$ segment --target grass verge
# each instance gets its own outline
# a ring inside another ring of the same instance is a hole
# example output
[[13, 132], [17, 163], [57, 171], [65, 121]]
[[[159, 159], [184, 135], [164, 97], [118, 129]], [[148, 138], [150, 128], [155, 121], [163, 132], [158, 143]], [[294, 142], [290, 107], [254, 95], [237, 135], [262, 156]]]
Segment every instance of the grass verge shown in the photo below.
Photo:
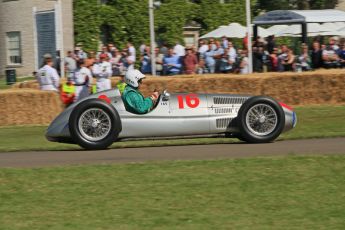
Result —
[[[298, 117], [298, 123], [296, 128], [282, 135], [279, 139], [296, 139], [309, 138], [336, 137], [345, 136], [345, 106], [309, 106], [307, 107], [299, 107], [295, 109]], [[49, 142], [44, 137], [46, 126], [36, 126], [34, 127], [24, 126], [22, 127], [4, 127], [0, 128], [0, 139], [1, 143], [0, 147], [0, 151], [16, 151], [39, 150], [69, 150], [79, 149], [77, 145], [72, 145]], [[213, 144], [230, 143], [238, 140], [237, 139], [219, 138], [200, 138], [196, 139], [161, 140], [127, 141], [129, 142], [118, 142], [113, 144], [111, 148], [141, 147], [152, 146], [177, 145], [208, 144]]]
[[301, 157], [294, 156], [204, 161], [194, 161], [115, 165], [66, 167], [35, 169], [0, 169], [0, 229], [14, 230], [51, 229], [65, 230], [72, 229], [92, 230], [97, 229], [236, 229], [342, 229], [345, 225], [345, 183], [345, 156], [327, 156]]

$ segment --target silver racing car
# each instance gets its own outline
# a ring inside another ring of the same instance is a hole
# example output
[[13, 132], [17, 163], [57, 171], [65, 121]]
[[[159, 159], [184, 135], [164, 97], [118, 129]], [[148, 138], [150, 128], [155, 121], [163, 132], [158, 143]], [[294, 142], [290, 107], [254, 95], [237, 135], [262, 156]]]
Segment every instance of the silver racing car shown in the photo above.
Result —
[[205, 136], [224, 135], [228, 137], [234, 137], [249, 143], [264, 143], [273, 141], [282, 133], [295, 127], [297, 120], [296, 114], [290, 107], [267, 96], [252, 96], [220, 94], [168, 93], [164, 91], [160, 96], [155, 107], [149, 113], [140, 115], [131, 113], [126, 110], [119, 91], [113, 89], [92, 95], [72, 105], [66, 109], [51, 123], [46, 132], [46, 136], [49, 141], [77, 144], [86, 149], [105, 149], [116, 141], [143, 138], [154, 138], [186, 136]]

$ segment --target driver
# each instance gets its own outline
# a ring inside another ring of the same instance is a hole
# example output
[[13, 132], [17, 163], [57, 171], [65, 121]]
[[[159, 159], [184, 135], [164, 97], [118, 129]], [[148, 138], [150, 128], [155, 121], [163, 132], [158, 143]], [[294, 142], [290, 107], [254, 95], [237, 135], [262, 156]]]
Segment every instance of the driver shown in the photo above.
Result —
[[157, 101], [159, 94], [156, 90], [155, 92], [151, 95], [151, 97], [144, 98], [144, 96], [137, 90], [141, 87], [142, 81], [145, 77], [144, 73], [143, 75], [139, 70], [133, 69], [131, 69], [126, 72], [125, 77], [125, 83], [127, 84], [122, 94], [122, 98], [127, 111], [130, 112], [138, 114], [143, 114], [147, 113], [153, 108]]

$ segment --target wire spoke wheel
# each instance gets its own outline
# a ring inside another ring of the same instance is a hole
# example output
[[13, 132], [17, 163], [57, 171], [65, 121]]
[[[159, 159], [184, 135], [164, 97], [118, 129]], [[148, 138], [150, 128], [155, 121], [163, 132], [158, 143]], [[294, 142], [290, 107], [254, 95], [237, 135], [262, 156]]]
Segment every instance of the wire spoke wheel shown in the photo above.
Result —
[[246, 114], [245, 121], [248, 128], [250, 132], [258, 136], [265, 136], [270, 134], [274, 131], [278, 124], [278, 117], [277, 113], [270, 105], [266, 104], [256, 104], [250, 108]]
[[80, 116], [80, 117], [78, 121], [78, 126], [81, 136], [86, 139], [86, 140], [95, 142], [100, 141], [106, 137], [110, 133], [111, 129], [111, 120], [109, 115], [103, 109], [97, 108], [90, 108], [83, 112]]

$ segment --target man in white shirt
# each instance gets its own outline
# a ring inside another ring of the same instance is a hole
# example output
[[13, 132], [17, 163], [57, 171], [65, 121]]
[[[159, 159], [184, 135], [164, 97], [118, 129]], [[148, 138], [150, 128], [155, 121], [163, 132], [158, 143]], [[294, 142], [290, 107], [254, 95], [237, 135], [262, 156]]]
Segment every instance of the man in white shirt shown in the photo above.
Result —
[[228, 52], [229, 60], [231, 63], [229, 64], [231, 64], [235, 63], [237, 56], [237, 52], [235, 48], [234, 47], [232, 42], [228, 42]]
[[133, 43], [127, 42], [127, 44], [128, 54], [129, 54], [127, 58], [128, 65], [127, 70], [132, 69], [134, 69], [134, 67], [136, 59], [136, 52], [135, 47], [131, 44]]
[[206, 41], [202, 39], [199, 41], [199, 47], [198, 52], [201, 58], [205, 58], [204, 57], [205, 52], [207, 52], [209, 48]]
[[44, 62], [44, 66], [41, 68], [39, 70], [36, 76], [37, 79], [40, 85], [40, 89], [43, 90], [55, 91], [58, 92], [59, 86], [59, 76], [56, 70], [56, 69], [53, 68], [53, 60], [51, 56], [52, 55], [45, 55]]
[[185, 47], [180, 44], [179, 45], [178, 41], [174, 47], [174, 52], [177, 56], [181, 57], [185, 56]]
[[93, 68], [93, 73], [97, 80], [96, 82], [97, 92], [105, 91], [106, 90], [111, 89], [111, 82], [109, 78], [112, 76], [112, 67], [110, 63], [110, 62], [107, 61], [108, 58], [106, 54], [101, 54], [100, 57], [100, 62], [94, 65]]
[[72, 81], [73, 80], [75, 87], [75, 96], [74, 101], [77, 101], [89, 96], [90, 92], [90, 87], [92, 83], [92, 75], [90, 70], [86, 67], [85, 68], [85, 64], [84, 60], [79, 60], [78, 63], [78, 67], [74, 73], [73, 77]]

